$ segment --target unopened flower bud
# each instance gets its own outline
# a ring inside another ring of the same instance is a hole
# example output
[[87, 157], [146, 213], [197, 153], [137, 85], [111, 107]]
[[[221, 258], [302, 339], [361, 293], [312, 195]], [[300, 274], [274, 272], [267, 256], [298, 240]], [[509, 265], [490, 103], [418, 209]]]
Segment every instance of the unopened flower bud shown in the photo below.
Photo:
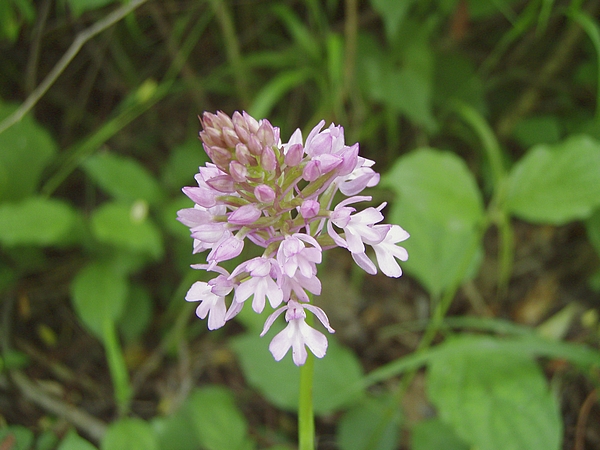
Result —
[[263, 169], [270, 172], [274, 171], [277, 167], [277, 159], [275, 153], [271, 147], [265, 147], [262, 152], [260, 162]]
[[215, 165], [225, 170], [228, 166], [231, 159], [231, 153], [227, 150], [223, 148], [215, 146], [205, 146], [205, 150], [207, 154]]
[[206, 181], [207, 184], [214, 189], [220, 192], [227, 193], [231, 193], [235, 192], [235, 183], [233, 179], [230, 175], [220, 175]]
[[246, 166], [252, 166], [256, 165], [256, 159], [252, 155], [245, 144], [241, 143], [238, 143], [235, 148], [235, 155], [237, 160], [242, 164]]
[[223, 139], [225, 143], [228, 148], [234, 148], [237, 143], [239, 142], [239, 138], [237, 134], [233, 128], [224, 127], [222, 131], [223, 135]]
[[271, 187], [264, 184], [261, 184], [255, 188], [254, 193], [255, 196], [259, 202], [264, 203], [270, 204], [274, 201], [276, 194], [274, 190]]
[[245, 142], [249, 140], [250, 135], [247, 129], [242, 126], [241, 126], [236, 123], [234, 123], [234, 129], [240, 141]]
[[314, 160], [310, 160], [304, 168], [303, 173], [303, 179], [307, 181], [314, 181], [320, 177], [321, 173], [318, 165], [318, 161]]
[[222, 136], [220, 131], [214, 128], [206, 128], [198, 134], [203, 143], [207, 145], [214, 146], [222, 146], [223, 144]]
[[247, 181], [247, 177], [248, 171], [244, 165], [237, 161], [231, 161], [229, 165], [229, 173], [233, 179], [237, 182], [243, 182]]
[[256, 133], [259, 127], [259, 124], [257, 120], [244, 111], [242, 114], [245, 121], [247, 125], [247, 127], [250, 133]]
[[247, 146], [251, 154], [258, 156], [261, 154], [263, 146], [262, 146], [260, 141], [259, 140], [256, 135], [252, 134], [251, 134], [249, 139], [247, 143]]
[[275, 144], [275, 139], [273, 127], [269, 121], [265, 119], [263, 119], [257, 132], [257, 136], [262, 145], [267, 146], [271, 146]]
[[299, 165], [302, 159], [304, 151], [302, 144], [293, 144], [288, 147], [285, 157], [284, 161], [287, 166], [294, 167]]
[[256, 221], [261, 216], [261, 212], [255, 205], [251, 204], [247, 204], [239, 208], [231, 213], [228, 217], [228, 222], [233, 224], [240, 225], [250, 225]]
[[316, 217], [318, 214], [320, 209], [320, 205], [318, 201], [311, 199], [306, 199], [302, 204], [300, 208], [300, 214], [306, 219], [310, 219]]
[[222, 128], [226, 127], [233, 128], [233, 124], [229, 116], [221, 111], [217, 111], [218, 123], [218, 127]]

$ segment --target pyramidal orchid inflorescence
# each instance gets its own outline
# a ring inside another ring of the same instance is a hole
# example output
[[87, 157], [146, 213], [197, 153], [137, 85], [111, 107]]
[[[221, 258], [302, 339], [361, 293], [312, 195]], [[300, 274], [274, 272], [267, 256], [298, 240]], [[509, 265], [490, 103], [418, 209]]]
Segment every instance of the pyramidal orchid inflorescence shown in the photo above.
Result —
[[[347, 249], [357, 264], [369, 274], [377, 274], [377, 265], [367, 253], [367, 246], [372, 247], [378, 267], [386, 276], [399, 277], [403, 273], [396, 260], [407, 261], [407, 251], [397, 244], [409, 238], [409, 234], [398, 225], [382, 224], [384, 204], [356, 211], [355, 203], [370, 201], [371, 197], [357, 194], [379, 182], [379, 175], [371, 168], [374, 162], [358, 155], [358, 144], [345, 145], [343, 128], [332, 124], [323, 130], [326, 121], [321, 121], [304, 140], [298, 128], [287, 143], [281, 144], [280, 130], [265, 119], [258, 121], [246, 113], [235, 112], [231, 118], [220, 111], [215, 114], [205, 112], [200, 119], [203, 129], [199, 134], [211, 162], [200, 168], [195, 178], [198, 186], [183, 188], [183, 192], [195, 203], [194, 207], [178, 211], [178, 220], [190, 228], [194, 253], [209, 251], [205, 264], [197, 264], [194, 268], [214, 272], [216, 276], [208, 282], [195, 282], [186, 294], [186, 301], [199, 302], [196, 313], [202, 320], [208, 316], [208, 329], [217, 329], [236, 316], [250, 297], [252, 310], [260, 314], [267, 303], [275, 310], [266, 320], [261, 336], [265, 334], [277, 318], [285, 312], [287, 327], [273, 338], [268, 349], [279, 362], [291, 348], [295, 365], [305, 364], [308, 349], [319, 358], [325, 355], [327, 347], [326, 335], [305, 323], [307, 312], [316, 316], [328, 332], [334, 332], [324, 311], [310, 303], [311, 294], [320, 295], [321, 283], [317, 275], [317, 264], [321, 263], [323, 250], [339, 246]], [[248, 241], [264, 249], [263, 255], [242, 262], [230, 273], [218, 264], [239, 256]], [[347, 197], [334, 206], [335, 196], [338, 192]]]

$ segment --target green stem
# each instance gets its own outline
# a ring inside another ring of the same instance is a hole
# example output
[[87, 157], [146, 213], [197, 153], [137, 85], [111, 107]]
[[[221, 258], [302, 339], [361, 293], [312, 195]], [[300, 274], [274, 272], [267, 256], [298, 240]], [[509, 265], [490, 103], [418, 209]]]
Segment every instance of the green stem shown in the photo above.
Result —
[[[298, 407], [298, 428], [299, 450], [314, 450], [315, 446], [315, 427], [314, 420], [313, 397], [314, 360], [314, 355], [308, 350], [308, 355], [304, 365], [300, 366], [299, 406]], [[306, 323], [311, 327], [313, 323], [313, 317], [307, 314]], [[309, 297], [312, 303], [312, 295], [309, 294]]]
[[298, 418], [299, 450], [314, 450], [315, 434], [314, 416], [313, 405], [313, 399], [312, 395], [313, 387], [314, 363], [314, 357], [309, 350], [305, 364], [300, 367], [300, 384], [299, 405]]
[[105, 348], [107, 360], [111, 377], [113, 383], [118, 411], [121, 417], [128, 412], [131, 393], [131, 388], [127, 369], [124, 357], [118, 338], [115, 324], [110, 318], [105, 318], [103, 325], [103, 341]]
[[13, 125], [22, 119], [35, 105], [54, 83], [74, 58], [83, 46], [86, 43], [99, 33], [105, 30], [122, 19], [148, 0], [132, 0], [132, 1], [118, 8], [103, 18], [78, 34], [69, 48], [38, 87], [34, 90], [15, 112], [1, 122], [0, 123], [0, 133]]

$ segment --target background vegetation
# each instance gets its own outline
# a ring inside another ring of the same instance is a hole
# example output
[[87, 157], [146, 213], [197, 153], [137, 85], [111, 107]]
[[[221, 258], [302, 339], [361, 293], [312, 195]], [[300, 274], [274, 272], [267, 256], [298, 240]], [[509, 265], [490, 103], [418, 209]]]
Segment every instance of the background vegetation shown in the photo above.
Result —
[[411, 232], [405, 276], [398, 280], [363, 275], [342, 250], [324, 261], [324, 292], [317, 302], [327, 311], [337, 332], [326, 357], [316, 364], [315, 406], [320, 449], [600, 449], [599, 367], [600, 247], [600, 33], [598, 0], [343, 0], [147, 0], [1, 0], [0, 5], [0, 339], [0, 449], [292, 449], [296, 438], [297, 370], [288, 357], [278, 365], [268, 352], [268, 340], [256, 337], [263, 322], [242, 314], [233, 326], [210, 333], [183, 298], [191, 283], [204, 275], [188, 267], [202, 259], [192, 255], [187, 228], [175, 221], [175, 211], [191, 204], [180, 191], [207, 159], [197, 138], [199, 113], [244, 110], [281, 128], [284, 142], [297, 127], [308, 130], [322, 118], [344, 125], [348, 143], [360, 142], [361, 154], [372, 159], [383, 176], [379, 187], [371, 190], [375, 203], [389, 201], [386, 217]]

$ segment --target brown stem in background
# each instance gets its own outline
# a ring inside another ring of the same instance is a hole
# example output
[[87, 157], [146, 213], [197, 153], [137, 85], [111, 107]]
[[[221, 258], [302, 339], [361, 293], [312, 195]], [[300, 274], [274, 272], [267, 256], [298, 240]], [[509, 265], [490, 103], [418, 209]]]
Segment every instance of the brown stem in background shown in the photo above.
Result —
[[7, 129], [22, 119], [35, 105], [45, 94], [75, 57], [86, 43], [95, 36], [121, 20], [148, 0], [133, 0], [123, 5], [112, 12], [105, 17], [84, 30], [77, 35], [69, 48], [44, 79], [33, 91], [15, 112], [0, 122], [0, 133]]
[[346, 98], [353, 88], [356, 60], [356, 54], [358, 27], [358, 0], [345, 0], [346, 10], [346, 16], [344, 25], [345, 45], [344, 79], [344, 83], [341, 98], [342, 103], [345, 98]]
[[42, 36], [49, 13], [51, 3], [51, 0], [45, 0], [42, 4], [36, 24], [33, 31], [32, 42], [27, 63], [24, 88], [27, 95], [31, 94], [36, 84], [37, 74]]
[[46, 392], [36, 383], [32, 381], [20, 371], [11, 371], [10, 376], [15, 385], [19, 388], [23, 396], [43, 409], [51, 413], [63, 418], [85, 433], [97, 442], [100, 442], [106, 431], [107, 425], [103, 422], [86, 412]]
[[[510, 135], [518, 122], [534, 109], [539, 101], [542, 94], [542, 88], [547, 85], [552, 78], [567, 64], [575, 46], [578, 42], [583, 34], [583, 30], [576, 22], [572, 21], [568, 26], [550, 57], [545, 63], [535, 81], [523, 94], [515, 104], [500, 119], [496, 127], [498, 137], [503, 140]], [[598, 6], [598, 2], [593, 0], [585, 11], [594, 18]]]
[[249, 106], [250, 102], [248, 79], [243, 61], [241, 56], [241, 52], [232, 16], [223, 0], [211, 0], [210, 2], [214, 10], [222, 32], [225, 43], [225, 48], [228, 60], [232, 67], [237, 92], [245, 109]]
[[597, 400], [597, 393], [596, 388], [589, 393], [581, 407], [579, 413], [576, 426], [575, 437], [574, 450], [585, 450], [585, 435], [587, 422], [589, 415], [591, 409]]

